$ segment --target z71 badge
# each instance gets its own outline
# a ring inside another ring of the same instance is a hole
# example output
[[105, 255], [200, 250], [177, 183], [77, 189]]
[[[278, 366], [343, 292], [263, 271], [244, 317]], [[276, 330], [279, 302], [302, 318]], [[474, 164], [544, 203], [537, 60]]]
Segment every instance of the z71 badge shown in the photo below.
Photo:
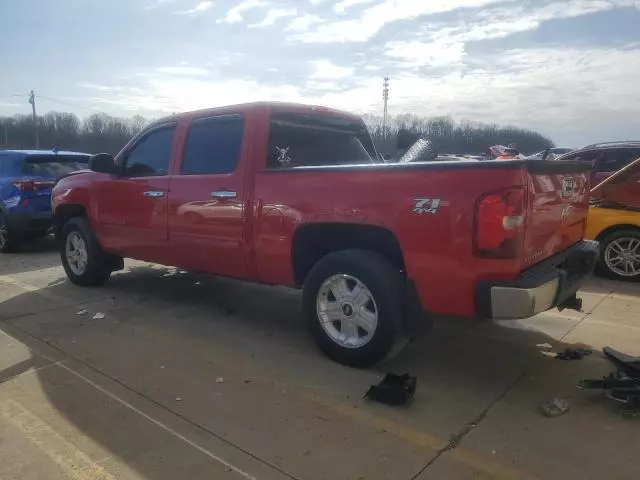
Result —
[[415, 198], [414, 201], [415, 203], [412, 212], [420, 214], [429, 213], [433, 215], [437, 213], [439, 206], [446, 204], [441, 199], [423, 198]]

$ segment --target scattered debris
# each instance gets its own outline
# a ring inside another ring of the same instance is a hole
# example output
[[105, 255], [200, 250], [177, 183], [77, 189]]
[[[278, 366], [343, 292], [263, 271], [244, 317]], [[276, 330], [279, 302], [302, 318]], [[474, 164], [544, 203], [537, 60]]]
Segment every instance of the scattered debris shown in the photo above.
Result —
[[176, 401], [180, 401], [183, 399], [180, 397], [176, 397]]
[[551, 344], [547, 343], [543, 343], [541, 344], [537, 344], [536, 347], [547, 350], [552, 349], [553, 347]]
[[165, 367], [164, 366], [160, 366], [160, 369], [164, 369]]
[[553, 358], [557, 358], [557, 354], [554, 352], [545, 351], [541, 351], [540, 353], [545, 356]]
[[216, 379], [216, 383], [224, 383], [225, 379], [223, 377], [219, 377]]
[[252, 380], [250, 379], [246, 379], [245, 381], [244, 379], [244, 384], [248, 384], [252, 383]]
[[85, 315], [90, 312], [89, 311], [84, 309], [82, 310], [81, 310], [77, 312], [76, 311], [76, 315]]
[[584, 357], [588, 355], [592, 354], [592, 350], [587, 349], [583, 348], [566, 348], [564, 351], [556, 353], [556, 359], [561, 360], [580, 360]]
[[376, 385], [371, 386], [364, 396], [365, 399], [370, 399], [388, 405], [403, 405], [408, 403], [414, 396], [417, 386], [417, 378], [408, 374], [399, 375], [393, 374], [386, 374], [384, 378]]
[[560, 398], [554, 398], [540, 405], [540, 410], [542, 414], [550, 418], [557, 417], [569, 411], [569, 405], [567, 401]]
[[635, 416], [640, 415], [640, 357], [631, 356], [615, 350], [609, 347], [603, 347], [603, 354], [618, 368], [617, 371], [611, 373], [600, 379], [586, 379], [579, 382], [578, 388], [583, 389], [591, 389], [608, 390], [607, 396], [611, 399], [626, 405], [627, 407], [623, 413], [627, 415]]
[[98, 312], [92, 317], [94, 320], [99, 319], [103, 319], [105, 318], [105, 314], [100, 312]]

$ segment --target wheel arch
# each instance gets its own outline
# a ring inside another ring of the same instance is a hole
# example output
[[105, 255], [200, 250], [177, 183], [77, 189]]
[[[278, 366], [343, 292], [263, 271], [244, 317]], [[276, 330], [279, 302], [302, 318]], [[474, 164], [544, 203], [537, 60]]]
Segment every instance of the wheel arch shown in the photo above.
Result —
[[55, 211], [53, 221], [54, 232], [56, 236], [57, 236], [62, 228], [71, 218], [78, 217], [87, 217], [87, 213], [85, 207], [79, 204], [64, 204], [58, 206]]
[[405, 271], [404, 257], [398, 239], [392, 231], [384, 227], [364, 224], [344, 223], [312, 223], [299, 226], [293, 234], [291, 258], [294, 278], [297, 285], [302, 285], [310, 271], [317, 262], [328, 254], [342, 250], [355, 249], [374, 251], [386, 259], [400, 271]]
[[599, 232], [595, 239], [600, 242], [607, 236], [618, 231], [627, 230], [635, 230], [640, 235], [640, 226], [632, 224], [617, 224], [608, 227]]

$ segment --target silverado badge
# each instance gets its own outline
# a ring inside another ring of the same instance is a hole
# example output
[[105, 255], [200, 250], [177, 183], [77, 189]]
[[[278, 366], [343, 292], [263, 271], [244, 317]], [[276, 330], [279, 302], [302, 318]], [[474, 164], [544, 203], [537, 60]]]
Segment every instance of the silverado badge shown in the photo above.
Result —
[[414, 207], [412, 211], [419, 214], [428, 213], [435, 215], [440, 205], [444, 204], [441, 199], [421, 198], [415, 198], [414, 201], [415, 202]]

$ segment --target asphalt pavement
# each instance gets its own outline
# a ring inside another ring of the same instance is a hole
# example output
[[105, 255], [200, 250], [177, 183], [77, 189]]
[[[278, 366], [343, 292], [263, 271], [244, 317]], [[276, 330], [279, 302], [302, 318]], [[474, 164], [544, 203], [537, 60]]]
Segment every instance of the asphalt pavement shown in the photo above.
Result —
[[[103, 288], [83, 289], [67, 283], [52, 241], [47, 239], [0, 260], [0, 479], [63, 479], [355, 479], [638, 479], [640, 474], [637, 446], [640, 419], [625, 414], [624, 407], [599, 393], [577, 390], [579, 379], [602, 376], [613, 369], [598, 351], [606, 345], [640, 356], [640, 284], [593, 279], [583, 290], [584, 312], [550, 312], [525, 321], [494, 323], [435, 318], [433, 328], [399, 355], [372, 370], [356, 370], [336, 365], [319, 354], [305, 331], [299, 292], [277, 287], [258, 286], [132, 261]], [[387, 372], [416, 374], [419, 386], [412, 404], [402, 407], [391, 407], [362, 400], [363, 393]], [[552, 352], [579, 345], [597, 350], [580, 361], [560, 361], [541, 354], [543, 342], [551, 345]], [[539, 405], [555, 396], [567, 400], [571, 410], [558, 418], [541, 416]]]

